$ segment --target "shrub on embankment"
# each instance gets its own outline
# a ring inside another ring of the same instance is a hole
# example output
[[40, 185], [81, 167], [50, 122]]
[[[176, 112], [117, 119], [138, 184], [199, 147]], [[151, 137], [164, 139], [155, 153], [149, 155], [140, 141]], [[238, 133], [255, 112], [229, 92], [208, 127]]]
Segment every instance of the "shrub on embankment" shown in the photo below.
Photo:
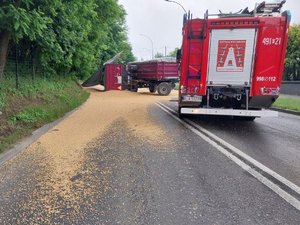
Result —
[[14, 79], [6, 80], [0, 84], [0, 111], [3, 113], [0, 116], [0, 153], [22, 138], [29, 135], [33, 130], [43, 126], [43, 125], [63, 116], [67, 112], [68, 112], [82, 104], [89, 96], [89, 94], [80, 88], [72, 79], [58, 78], [44, 79], [40, 78], [33, 81], [29, 79], [27, 80], [23, 80], [21, 85], [18, 90], [14, 86]]

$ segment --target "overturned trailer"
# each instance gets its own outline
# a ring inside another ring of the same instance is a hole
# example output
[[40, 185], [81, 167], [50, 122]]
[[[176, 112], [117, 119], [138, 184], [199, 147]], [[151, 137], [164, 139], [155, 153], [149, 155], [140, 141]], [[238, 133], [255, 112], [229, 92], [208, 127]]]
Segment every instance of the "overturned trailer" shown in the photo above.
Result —
[[123, 82], [122, 84], [123, 78], [122, 80], [123, 74], [123, 65], [119, 64], [105, 64], [103, 68], [99, 70], [82, 84], [83, 87], [89, 87], [101, 84], [100, 85], [104, 86], [105, 91], [116, 90], [120, 90], [124, 89]]
[[106, 63], [103, 68], [99, 70], [92, 76], [81, 85], [84, 87], [89, 87], [100, 84], [104, 86], [105, 91], [114, 90], [125, 90], [136, 91], [140, 88], [149, 88], [150, 93], [154, 93], [157, 91], [159, 95], [169, 95], [171, 91], [175, 86], [178, 81], [178, 63], [175, 62], [175, 58], [164, 58], [162, 59], [157, 59], [148, 61], [138, 62], [133, 62], [125, 65], [121, 64], [116, 64], [112, 62]]

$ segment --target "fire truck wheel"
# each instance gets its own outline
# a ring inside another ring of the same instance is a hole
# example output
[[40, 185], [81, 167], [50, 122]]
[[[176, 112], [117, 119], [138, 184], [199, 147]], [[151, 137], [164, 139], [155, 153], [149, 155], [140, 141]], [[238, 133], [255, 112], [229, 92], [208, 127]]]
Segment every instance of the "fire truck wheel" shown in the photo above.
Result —
[[244, 121], [254, 121], [256, 118], [257, 117], [244, 117]]
[[185, 115], [181, 113], [181, 107], [178, 107], [178, 116], [181, 120], [184, 116]]
[[255, 117], [237, 117], [239, 116], [235, 117], [237, 120], [244, 121], [253, 121], [257, 118]]
[[155, 93], [157, 90], [157, 85], [155, 84], [150, 84], [149, 86], [149, 90], [151, 93]]
[[170, 84], [166, 82], [163, 82], [159, 84], [157, 89], [159, 95], [165, 96], [169, 95], [172, 89]]

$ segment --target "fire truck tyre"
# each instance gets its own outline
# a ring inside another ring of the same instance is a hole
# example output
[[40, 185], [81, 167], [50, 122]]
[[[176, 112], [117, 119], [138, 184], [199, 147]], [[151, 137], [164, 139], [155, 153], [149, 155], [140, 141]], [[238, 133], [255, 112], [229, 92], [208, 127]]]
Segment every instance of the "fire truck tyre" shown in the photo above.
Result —
[[165, 96], [169, 95], [172, 89], [170, 84], [165, 82], [163, 82], [158, 85], [158, 90], [157, 90], [159, 95], [164, 96]]
[[157, 85], [155, 84], [150, 84], [149, 86], [149, 90], [151, 93], [155, 93], [157, 90]]
[[184, 116], [185, 115], [181, 113], [181, 107], [178, 107], [178, 116], [181, 120]]
[[256, 118], [257, 117], [244, 117], [244, 121], [254, 121]]
[[241, 121], [253, 121], [257, 118], [255, 117], [237, 117], [235, 118]]

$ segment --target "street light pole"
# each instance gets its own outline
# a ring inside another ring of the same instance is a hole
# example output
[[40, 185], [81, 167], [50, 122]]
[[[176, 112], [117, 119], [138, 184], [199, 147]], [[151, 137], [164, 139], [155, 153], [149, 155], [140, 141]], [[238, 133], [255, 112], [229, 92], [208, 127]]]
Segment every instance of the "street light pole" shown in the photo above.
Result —
[[148, 36], [144, 34], [139, 34], [142, 36], [146, 38], [151, 42], [152, 52], [152, 60], [154, 57], [154, 52], [153, 43], [152, 39]]
[[179, 3], [175, 1], [171, 0], [165, 0], [166, 2], [170, 2], [174, 3], [178, 5], [184, 10], [185, 14], [187, 14], [187, 12], [185, 8]]

